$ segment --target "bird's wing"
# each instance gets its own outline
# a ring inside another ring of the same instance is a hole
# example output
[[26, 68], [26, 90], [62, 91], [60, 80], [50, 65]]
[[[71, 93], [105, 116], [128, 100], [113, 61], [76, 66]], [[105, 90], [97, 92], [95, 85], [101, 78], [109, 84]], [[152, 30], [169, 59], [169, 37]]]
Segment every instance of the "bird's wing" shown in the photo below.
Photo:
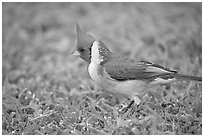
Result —
[[124, 57], [116, 56], [118, 57], [114, 57], [109, 61], [103, 64], [105, 70], [108, 75], [113, 79], [121, 81], [130, 80], [153, 80], [157, 78], [161, 78], [166, 79], [172, 78], [172, 74], [176, 74], [177, 72], [156, 64], [148, 62], [143, 61], [137, 62], [134, 60]]

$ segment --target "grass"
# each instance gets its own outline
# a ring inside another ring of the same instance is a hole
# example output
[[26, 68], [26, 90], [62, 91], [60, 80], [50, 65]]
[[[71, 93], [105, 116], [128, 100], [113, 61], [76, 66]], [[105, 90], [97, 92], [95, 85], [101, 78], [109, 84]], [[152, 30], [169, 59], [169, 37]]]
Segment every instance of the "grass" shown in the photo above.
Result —
[[134, 107], [124, 114], [120, 112], [122, 105], [127, 105], [128, 100], [119, 104], [116, 97], [108, 94], [103, 94], [102, 90], [96, 86], [90, 78], [87, 72], [87, 64], [80, 59], [69, 55], [74, 49], [76, 42], [75, 22], [78, 21], [83, 28], [89, 33], [106, 44], [113, 51], [140, 60], [145, 60], [155, 62], [170, 68], [175, 69], [184, 74], [189, 74], [198, 76], [202, 75], [202, 10], [202, 3], [3, 3], [3, 36], [2, 57], [3, 61], [2, 68], [2, 85], [3, 89], [2, 98], [2, 134], [78, 134], [178, 134], [202, 134], [202, 92], [201, 83], [195, 82], [179, 82], [164, 86], [159, 86], [149, 90], [148, 94], [144, 96], [142, 104], [138, 107]]

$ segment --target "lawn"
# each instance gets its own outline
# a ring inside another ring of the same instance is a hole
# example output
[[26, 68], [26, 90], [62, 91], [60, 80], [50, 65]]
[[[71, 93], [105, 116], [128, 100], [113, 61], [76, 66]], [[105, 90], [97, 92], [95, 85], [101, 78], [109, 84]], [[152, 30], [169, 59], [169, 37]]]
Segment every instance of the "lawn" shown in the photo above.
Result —
[[91, 79], [87, 71], [87, 65], [82, 59], [72, 56], [71, 53], [76, 47], [76, 36], [75, 23], [78, 22], [82, 26], [85, 31], [104, 43], [113, 51], [129, 57], [152, 62], [177, 70], [181, 73], [198, 76], [202, 76], [202, 3], [2, 3], [2, 61], [2, 134], [12, 134], [16, 135], [20, 134], [43, 135], [47, 134], [51, 135], [60, 134], [70, 135], [97, 134], [113, 135], [140, 134], [202, 134], [202, 82], [179, 81], [170, 85], [163, 85], [150, 89], [144, 97], [142, 102], [139, 107], [134, 106], [125, 113], [120, 111], [130, 100], [119, 102], [117, 97], [110, 94], [105, 94]]

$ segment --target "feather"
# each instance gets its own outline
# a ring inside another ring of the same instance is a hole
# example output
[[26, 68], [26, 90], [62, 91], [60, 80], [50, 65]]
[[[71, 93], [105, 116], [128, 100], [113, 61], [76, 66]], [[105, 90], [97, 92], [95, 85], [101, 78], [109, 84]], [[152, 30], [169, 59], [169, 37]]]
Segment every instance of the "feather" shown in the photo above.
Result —
[[161, 77], [167, 78], [167, 77], [171, 78], [173, 77], [169, 75], [172, 74], [176, 74], [177, 72], [178, 71], [171, 70], [169, 69], [156, 64], [142, 61], [140, 62], [139, 63], [132, 59], [126, 58], [128, 57], [123, 57], [115, 54], [111, 54], [111, 57], [109, 57], [109, 60], [103, 64], [103, 66], [105, 70], [111, 78], [121, 81], [130, 80], [151, 80], [151, 81], [157, 78], [163, 78]]

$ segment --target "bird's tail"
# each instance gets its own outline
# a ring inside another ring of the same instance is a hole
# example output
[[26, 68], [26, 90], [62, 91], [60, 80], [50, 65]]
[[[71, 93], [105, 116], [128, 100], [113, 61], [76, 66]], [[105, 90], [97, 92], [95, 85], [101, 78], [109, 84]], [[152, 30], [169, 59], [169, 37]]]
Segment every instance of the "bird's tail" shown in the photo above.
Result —
[[175, 74], [174, 77], [175, 78], [179, 80], [189, 80], [198, 81], [202, 81], [202, 77], [193, 76], [180, 74]]

